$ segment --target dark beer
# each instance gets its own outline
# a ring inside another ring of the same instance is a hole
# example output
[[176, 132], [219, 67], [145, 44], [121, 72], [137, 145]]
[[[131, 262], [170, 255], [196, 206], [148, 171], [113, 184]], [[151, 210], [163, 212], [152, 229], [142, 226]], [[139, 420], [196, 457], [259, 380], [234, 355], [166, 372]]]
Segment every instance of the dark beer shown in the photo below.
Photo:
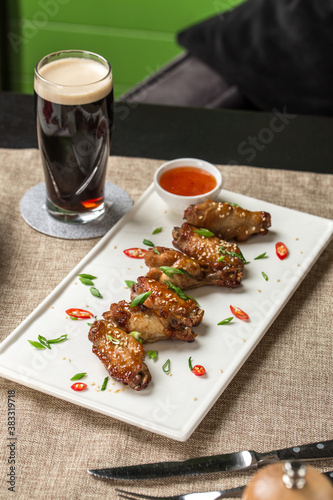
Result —
[[104, 188], [107, 162], [109, 154], [113, 117], [113, 93], [111, 69], [95, 60], [70, 56], [62, 59], [54, 59], [40, 68], [35, 79], [36, 109], [38, 142], [44, 169], [47, 198], [46, 203], [50, 214], [65, 221], [82, 222], [89, 222], [104, 213]]

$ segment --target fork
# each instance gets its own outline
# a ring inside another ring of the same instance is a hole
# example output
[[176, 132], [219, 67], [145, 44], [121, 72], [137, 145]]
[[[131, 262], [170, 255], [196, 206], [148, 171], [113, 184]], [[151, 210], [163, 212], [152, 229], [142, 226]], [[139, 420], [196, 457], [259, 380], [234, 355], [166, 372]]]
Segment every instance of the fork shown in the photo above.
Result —
[[[247, 486], [240, 486], [234, 488], [218, 491], [191, 493], [180, 495], [171, 496], [165, 497], [158, 497], [139, 493], [131, 492], [115, 488], [115, 490], [118, 494], [119, 498], [127, 500], [195, 500], [215, 500], [229, 498], [241, 498], [242, 494]], [[327, 472], [323, 472], [323, 475], [327, 476], [333, 484], [333, 471], [329, 471]]]
[[165, 497], [159, 497], [122, 490], [116, 488], [115, 490], [118, 494], [118, 498], [129, 500], [142, 500], [140, 499], [149, 500], [214, 500], [228, 498], [241, 498], [243, 492], [246, 486], [241, 486], [234, 488], [225, 490], [217, 491], [205, 492], [191, 493], [180, 495], [171, 496]]

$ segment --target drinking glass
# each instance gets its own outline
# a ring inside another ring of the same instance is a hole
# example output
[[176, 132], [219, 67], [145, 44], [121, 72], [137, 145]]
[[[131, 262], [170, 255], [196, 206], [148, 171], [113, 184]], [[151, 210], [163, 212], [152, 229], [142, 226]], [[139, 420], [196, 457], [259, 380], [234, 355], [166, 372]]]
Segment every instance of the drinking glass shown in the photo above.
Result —
[[50, 215], [61, 221], [81, 224], [90, 222], [102, 216], [105, 211], [104, 190], [106, 170], [110, 147], [113, 118], [113, 89], [112, 70], [108, 61], [98, 54], [82, 50], [66, 50], [50, 54], [42, 58], [35, 67], [34, 85], [38, 142], [44, 171], [46, 190], [46, 207]]

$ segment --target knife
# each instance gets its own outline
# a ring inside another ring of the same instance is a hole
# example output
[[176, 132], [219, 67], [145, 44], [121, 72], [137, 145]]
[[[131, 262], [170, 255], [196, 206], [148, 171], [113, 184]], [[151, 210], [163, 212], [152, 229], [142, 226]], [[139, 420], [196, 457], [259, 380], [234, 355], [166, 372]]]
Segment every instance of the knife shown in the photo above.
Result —
[[329, 440], [272, 451], [264, 453], [260, 453], [253, 451], [244, 451], [227, 454], [194, 458], [183, 461], [163, 462], [143, 464], [121, 467], [97, 469], [88, 470], [89, 473], [97, 477], [113, 479], [130, 480], [162, 478], [172, 476], [190, 475], [223, 471], [235, 471], [256, 469], [260, 466], [269, 464], [277, 461], [292, 460], [300, 460], [304, 461], [317, 460], [328, 458], [333, 458], [333, 440]]

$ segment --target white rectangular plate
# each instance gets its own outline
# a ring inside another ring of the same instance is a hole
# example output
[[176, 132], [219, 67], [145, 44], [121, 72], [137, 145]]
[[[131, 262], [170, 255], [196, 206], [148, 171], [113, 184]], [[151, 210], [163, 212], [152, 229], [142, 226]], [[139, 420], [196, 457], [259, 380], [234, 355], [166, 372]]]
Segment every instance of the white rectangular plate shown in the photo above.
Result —
[[[118, 222], [25, 321], [9, 335], [0, 347], [0, 375], [6, 378], [51, 395], [176, 440], [185, 442], [230, 382], [282, 309], [329, 241], [333, 232], [332, 221], [292, 210], [224, 190], [220, 194], [220, 200], [232, 202], [253, 211], [263, 210], [272, 214], [272, 227], [267, 235], [254, 237], [239, 245], [249, 264], [245, 266], [243, 284], [237, 289], [231, 290], [209, 286], [189, 291], [205, 311], [203, 323], [195, 330], [198, 334], [195, 342], [163, 341], [147, 345], [144, 350], [157, 349], [159, 354], [157, 361], [145, 357], [153, 378], [147, 389], [137, 392], [110, 379], [106, 391], [99, 390], [107, 373], [99, 360], [91, 351], [92, 345], [88, 338], [89, 320], [72, 321], [64, 312], [70, 307], [88, 309], [100, 318], [102, 313], [108, 309], [111, 303], [129, 299], [130, 293], [125, 284], [125, 280], [135, 280], [146, 273], [144, 261], [126, 257], [122, 250], [132, 247], [143, 247], [143, 238], [152, 240], [155, 245], [172, 246], [171, 228], [182, 225], [182, 215], [172, 214], [150, 186], [133, 208]], [[60, 344], [54, 344], [51, 350], [37, 350], [28, 343], [28, 339], [36, 341], [39, 334], [49, 339], [57, 338], [64, 333], [68, 333], [68, 340]], [[88, 273], [98, 277], [94, 283], [104, 298], [97, 298], [90, 295], [89, 287], [82, 284], [76, 276], [80, 273]], [[249, 314], [251, 321], [245, 322], [235, 318], [231, 323], [221, 326], [216, 324], [231, 315], [230, 305], [238, 306]], [[88, 389], [81, 392], [71, 390], [71, 377], [78, 372], [88, 372], [83, 381], [88, 384]], [[275, 254], [275, 244], [282, 240], [289, 249], [289, 257], [281, 262]], [[189, 370], [188, 359], [191, 355], [193, 364], [205, 365], [207, 374], [198, 378]], [[165, 374], [161, 366], [169, 359], [172, 373]], [[260, 261], [253, 259], [266, 251], [268, 256]], [[153, 229], [163, 226], [162, 232], [152, 236]], [[268, 276], [268, 282], [263, 278], [262, 271]]]

